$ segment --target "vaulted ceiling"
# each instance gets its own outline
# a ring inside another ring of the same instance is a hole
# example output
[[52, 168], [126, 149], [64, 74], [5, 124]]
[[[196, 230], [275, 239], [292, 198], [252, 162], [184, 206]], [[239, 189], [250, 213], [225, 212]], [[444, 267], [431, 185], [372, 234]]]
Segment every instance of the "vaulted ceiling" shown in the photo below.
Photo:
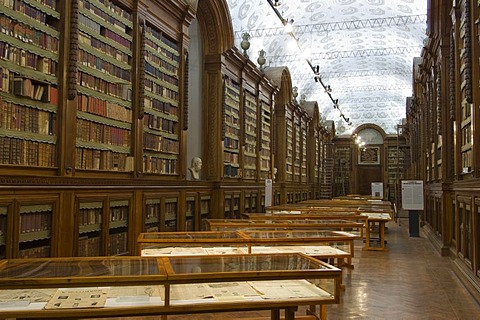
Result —
[[[323, 119], [334, 120], [338, 135], [349, 134], [362, 124], [373, 123], [381, 127], [388, 134], [396, 134], [399, 122], [405, 117], [406, 97], [412, 96], [412, 72], [413, 58], [420, 55], [425, 36], [427, 5], [428, 0], [227, 0], [233, 23], [235, 38], [235, 45], [241, 50], [242, 35], [247, 32], [250, 36], [250, 46], [246, 53], [256, 64], [260, 49], [266, 52], [266, 67], [287, 66], [291, 72], [293, 86], [298, 88], [298, 102], [304, 94], [306, 101], [317, 101]], [[284, 23], [293, 19], [293, 31], [289, 34], [284, 31]], [[332, 91], [327, 93], [325, 89], [329, 85]], [[338, 108], [334, 107], [337, 102]]]

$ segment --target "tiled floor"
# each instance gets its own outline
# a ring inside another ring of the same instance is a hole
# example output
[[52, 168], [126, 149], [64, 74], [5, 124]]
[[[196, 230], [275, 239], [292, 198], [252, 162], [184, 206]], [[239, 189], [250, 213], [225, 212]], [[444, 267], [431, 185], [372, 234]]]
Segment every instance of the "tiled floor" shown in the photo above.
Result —
[[[452, 270], [450, 258], [440, 256], [425, 237], [408, 237], [408, 221], [401, 221], [400, 225], [393, 222], [388, 224], [388, 231], [386, 235], [388, 251], [362, 251], [363, 244], [360, 240], [356, 243], [355, 256], [353, 260], [354, 269], [345, 269], [344, 282], [347, 288], [342, 292], [341, 303], [337, 305], [328, 305], [327, 310], [327, 316], [329, 320], [338, 319], [351, 319], [374, 320], [378, 319], [399, 320], [439, 320], [443, 319], [456, 320], [469, 320], [480, 319], [480, 306], [463, 286]], [[269, 317], [270, 311], [250, 313], [227, 313], [168, 316], [168, 320], [186, 319], [191, 320], [202, 320], [239, 319], [249, 316], [258, 316], [262, 315]], [[161, 319], [161, 317], [143, 317], [136, 320], [151, 319]], [[296, 314], [304, 314], [301, 308]]]

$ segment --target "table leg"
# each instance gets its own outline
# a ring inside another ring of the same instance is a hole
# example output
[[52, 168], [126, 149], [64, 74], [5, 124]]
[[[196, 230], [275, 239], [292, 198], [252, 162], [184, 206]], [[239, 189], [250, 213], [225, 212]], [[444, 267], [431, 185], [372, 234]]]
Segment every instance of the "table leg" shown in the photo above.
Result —
[[271, 312], [271, 320], [280, 320], [280, 310], [278, 309], [272, 309]]
[[295, 318], [295, 314], [296, 308], [292, 307], [288, 308], [286, 308], [285, 311], [285, 320], [294, 320]]

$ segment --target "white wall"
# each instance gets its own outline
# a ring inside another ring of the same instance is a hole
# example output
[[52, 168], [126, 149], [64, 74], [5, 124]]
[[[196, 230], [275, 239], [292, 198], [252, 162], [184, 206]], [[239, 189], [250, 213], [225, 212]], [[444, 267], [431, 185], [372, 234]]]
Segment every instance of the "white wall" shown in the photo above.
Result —
[[[191, 38], [189, 46], [189, 120], [187, 134], [187, 148], [186, 153], [187, 157], [186, 161], [187, 169], [191, 164], [191, 159], [194, 157], [202, 157], [202, 93], [202, 69], [203, 61], [201, 37], [197, 21], [195, 18], [192, 22], [189, 28], [189, 34]], [[187, 179], [189, 178], [188, 171], [187, 172]], [[200, 178], [203, 176], [200, 172]]]

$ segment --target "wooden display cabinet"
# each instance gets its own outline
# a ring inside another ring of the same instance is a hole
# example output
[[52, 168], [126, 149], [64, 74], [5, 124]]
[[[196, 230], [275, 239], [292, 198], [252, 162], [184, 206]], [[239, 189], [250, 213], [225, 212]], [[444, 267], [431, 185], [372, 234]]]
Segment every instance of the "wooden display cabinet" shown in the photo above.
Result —
[[147, 192], [143, 196], [144, 209], [142, 221], [143, 221], [143, 232], [168, 231], [177, 231], [179, 214], [178, 210], [179, 200], [179, 193], [151, 193]]
[[76, 207], [77, 212], [76, 217], [77, 233], [75, 243], [77, 243], [75, 255], [83, 257], [96, 256], [123, 255], [129, 254], [131, 250], [132, 199], [131, 195], [119, 195], [102, 197], [98, 197], [91, 195], [77, 195], [76, 200]]
[[51, 195], [38, 196], [31, 195], [29, 196], [19, 196], [14, 199], [7, 197], [0, 199], [0, 257], [6, 258], [52, 257], [56, 252], [58, 245], [56, 241], [58, 236], [58, 218], [59, 197]]
[[[133, 316], [184, 314], [206, 312], [272, 310], [272, 319], [279, 319], [280, 309], [285, 309], [285, 319], [294, 319], [297, 306], [320, 306], [320, 317], [326, 317], [326, 304], [339, 303], [341, 270], [302, 254], [290, 253], [286, 254], [255, 254], [161, 257], [114, 257], [27, 259], [3, 260], [0, 264], [0, 275], [3, 284], [0, 293], [0, 301], [9, 307], [0, 309], [0, 318], [49, 318]], [[22, 291], [30, 299], [20, 298], [18, 290]]]

